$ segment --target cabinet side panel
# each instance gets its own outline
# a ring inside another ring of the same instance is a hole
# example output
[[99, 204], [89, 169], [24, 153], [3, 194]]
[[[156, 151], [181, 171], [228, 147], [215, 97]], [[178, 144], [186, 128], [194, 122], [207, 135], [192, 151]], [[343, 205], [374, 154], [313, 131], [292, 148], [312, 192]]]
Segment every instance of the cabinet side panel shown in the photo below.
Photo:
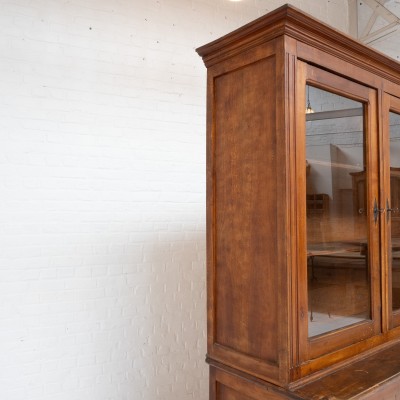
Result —
[[243, 354], [277, 364], [278, 358], [277, 315], [278, 281], [277, 229], [276, 208], [279, 206], [276, 185], [277, 174], [275, 108], [276, 91], [275, 56], [272, 56], [215, 78], [214, 86], [215, 114], [215, 246], [215, 310], [216, 314], [215, 337], [217, 343]]

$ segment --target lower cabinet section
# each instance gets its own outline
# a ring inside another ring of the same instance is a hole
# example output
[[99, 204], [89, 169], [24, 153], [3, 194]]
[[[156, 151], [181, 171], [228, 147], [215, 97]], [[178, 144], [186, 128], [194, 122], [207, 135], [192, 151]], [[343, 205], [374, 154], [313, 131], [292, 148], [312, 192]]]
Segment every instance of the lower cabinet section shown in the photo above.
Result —
[[294, 388], [282, 388], [210, 360], [210, 400], [278, 400], [282, 399], [305, 400], [400, 400], [400, 344], [398, 343], [347, 365], [322, 377], [311, 379], [302, 385], [298, 383]]
[[267, 384], [261, 384], [222, 370], [211, 367], [210, 392], [210, 400], [279, 400], [283, 399], [302, 400], [376, 400], [396, 400], [400, 399], [400, 378], [385, 383], [381, 386], [372, 388], [366, 392], [353, 396], [325, 394], [318, 390], [314, 393], [305, 393], [301, 394], [302, 390], [294, 392], [289, 391]]
[[288, 399], [299, 400], [303, 398], [293, 394], [279, 387], [262, 382], [256, 381], [250, 378], [245, 377], [238, 374], [233, 370], [228, 367], [229, 371], [222, 367], [216, 367], [210, 366], [210, 400], [275, 400]]

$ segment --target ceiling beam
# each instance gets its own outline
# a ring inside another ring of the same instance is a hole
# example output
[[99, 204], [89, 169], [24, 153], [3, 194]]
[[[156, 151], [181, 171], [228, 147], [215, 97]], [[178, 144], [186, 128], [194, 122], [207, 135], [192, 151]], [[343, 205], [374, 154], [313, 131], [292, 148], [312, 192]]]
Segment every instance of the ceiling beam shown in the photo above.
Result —
[[358, 0], [350, 0], [348, 1], [349, 7], [349, 34], [356, 38], [360, 37], [359, 36], [358, 31]]
[[364, 37], [360, 38], [361, 41], [366, 44], [369, 44], [376, 41], [380, 39], [389, 37], [397, 31], [399, 27], [399, 23], [397, 22], [393, 22], [375, 31]]
[[[393, 34], [395, 32], [396, 32], [400, 24], [400, 19], [393, 13], [384, 6], [389, 0], [362, 0], [367, 6], [371, 8], [373, 12], [362, 32], [358, 34], [358, 39], [364, 43], [368, 44]], [[385, 26], [372, 32], [372, 30], [379, 16], [387, 22]], [[353, 1], [349, 0], [349, 12], [354, 6]]]
[[363, 110], [362, 106], [357, 108], [345, 109], [341, 110], [337, 110], [318, 112], [306, 114], [306, 121], [324, 120], [329, 119], [345, 118], [357, 116], [362, 116], [363, 114]]

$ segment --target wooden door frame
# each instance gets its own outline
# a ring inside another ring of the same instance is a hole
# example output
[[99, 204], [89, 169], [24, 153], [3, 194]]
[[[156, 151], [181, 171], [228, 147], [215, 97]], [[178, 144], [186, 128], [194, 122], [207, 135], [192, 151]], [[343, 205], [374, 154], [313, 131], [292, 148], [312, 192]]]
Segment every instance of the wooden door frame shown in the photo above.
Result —
[[[345, 353], [349, 354], [345, 347], [356, 345], [362, 341], [377, 335], [381, 332], [381, 303], [380, 282], [379, 223], [374, 223], [372, 208], [374, 200], [379, 198], [378, 187], [379, 182], [378, 153], [377, 91], [298, 60], [297, 64], [296, 87], [296, 144], [295, 149], [297, 182], [300, 186], [298, 192], [297, 214], [299, 218], [298, 229], [298, 292], [298, 349], [301, 363], [311, 363], [314, 359], [316, 369], [330, 362], [325, 355], [334, 352], [338, 353], [339, 358], [346, 358]], [[370, 266], [371, 298], [371, 320], [312, 338], [308, 338], [308, 310], [307, 287], [307, 266], [306, 207], [305, 203], [306, 195], [305, 176], [306, 172], [305, 141], [306, 134], [305, 109], [306, 84], [364, 103], [365, 156], [368, 176], [367, 193], [367, 212], [369, 249], [368, 253]], [[304, 371], [309, 371], [310, 365]]]

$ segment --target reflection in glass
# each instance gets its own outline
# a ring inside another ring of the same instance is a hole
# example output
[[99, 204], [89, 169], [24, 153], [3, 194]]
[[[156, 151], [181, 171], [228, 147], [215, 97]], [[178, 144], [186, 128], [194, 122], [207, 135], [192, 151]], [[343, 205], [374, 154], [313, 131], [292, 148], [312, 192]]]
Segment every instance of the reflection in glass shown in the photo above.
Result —
[[387, 206], [392, 210], [389, 214], [391, 221], [391, 245], [392, 275], [392, 310], [400, 310], [400, 210], [399, 212], [400, 204], [400, 115], [392, 112], [390, 112], [390, 195], [390, 202]]
[[365, 144], [363, 120], [364, 109], [362, 103], [307, 85], [311, 104], [314, 112], [306, 115], [306, 177], [307, 239], [309, 336], [311, 337], [352, 325], [370, 318], [371, 311], [367, 229]]

